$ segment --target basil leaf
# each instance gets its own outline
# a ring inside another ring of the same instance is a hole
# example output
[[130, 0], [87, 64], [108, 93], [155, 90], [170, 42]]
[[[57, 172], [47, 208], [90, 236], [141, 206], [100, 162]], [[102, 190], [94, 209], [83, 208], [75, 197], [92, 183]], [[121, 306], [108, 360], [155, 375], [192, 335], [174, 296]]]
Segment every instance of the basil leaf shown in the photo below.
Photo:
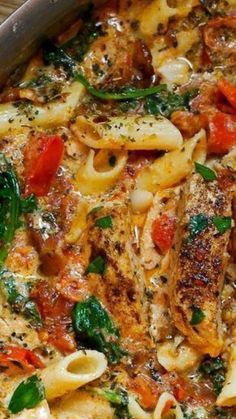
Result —
[[219, 232], [220, 234], [224, 234], [227, 230], [231, 229], [232, 221], [231, 217], [227, 217], [215, 216], [212, 219], [212, 221], [215, 226]]
[[191, 99], [197, 94], [197, 90], [189, 91], [181, 95], [168, 91], [167, 86], [161, 93], [157, 93], [146, 98], [145, 103], [145, 109], [149, 114], [160, 115], [168, 117], [175, 111], [181, 109], [189, 109], [189, 104]]
[[14, 392], [9, 404], [8, 408], [11, 412], [15, 414], [25, 409], [29, 409], [33, 408], [39, 404], [45, 397], [45, 392], [44, 387], [41, 380], [35, 375], [30, 377], [25, 381], [21, 382]]
[[112, 217], [110, 216], [106, 216], [96, 220], [95, 222], [95, 226], [102, 228], [102, 229], [111, 228], [113, 227]]
[[125, 88], [118, 92], [99, 90], [95, 89], [82, 74], [76, 73], [74, 77], [75, 80], [80, 82], [87, 90], [90, 94], [100, 99], [105, 100], [117, 100], [132, 99], [136, 99], [146, 97], [161, 91], [166, 90], [166, 85], [162, 85], [150, 87], [145, 89], [138, 89], [133, 87]]
[[70, 76], [74, 75], [73, 74], [76, 63], [62, 48], [55, 45], [49, 40], [43, 44], [43, 58], [46, 65], [52, 64], [56, 67], [63, 67], [65, 71], [67, 71]]
[[200, 213], [200, 214], [191, 217], [190, 220], [188, 228], [190, 232], [190, 238], [193, 239], [196, 235], [200, 233], [207, 228], [208, 224], [208, 220], [206, 216], [205, 215]]
[[87, 275], [89, 273], [95, 273], [100, 274], [102, 275], [105, 271], [106, 265], [105, 261], [102, 256], [98, 256], [89, 264], [87, 269], [86, 271]]
[[84, 342], [85, 346], [103, 352], [107, 357], [110, 363], [115, 364], [119, 362], [124, 352], [120, 347], [119, 342], [120, 335], [119, 330], [111, 318], [108, 313], [95, 296], [92, 296], [87, 299], [76, 304], [72, 312], [72, 319], [75, 332], [79, 342]]
[[199, 308], [195, 306], [193, 306], [191, 307], [192, 313], [192, 317], [190, 321], [191, 326], [192, 325], [196, 325], [200, 323], [204, 320], [205, 316], [204, 312]]
[[196, 172], [200, 174], [203, 178], [204, 180], [209, 181], [213, 181], [217, 179], [216, 173], [211, 169], [206, 166], [203, 165], [197, 162], [195, 162], [195, 166]]
[[120, 387], [118, 387], [112, 390], [110, 389], [97, 389], [96, 388], [95, 393], [99, 395], [105, 399], [110, 402], [111, 405], [115, 410], [113, 419], [131, 419], [131, 416], [128, 409], [129, 400], [128, 393], [126, 390]]

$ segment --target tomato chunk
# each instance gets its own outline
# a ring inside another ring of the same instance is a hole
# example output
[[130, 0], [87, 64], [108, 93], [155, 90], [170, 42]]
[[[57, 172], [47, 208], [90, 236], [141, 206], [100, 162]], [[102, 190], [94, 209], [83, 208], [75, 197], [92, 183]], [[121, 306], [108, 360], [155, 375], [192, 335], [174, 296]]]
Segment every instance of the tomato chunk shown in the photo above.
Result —
[[209, 119], [209, 132], [208, 145], [208, 149], [210, 153], [223, 154], [228, 152], [236, 143], [236, 115], [226, 114], [221, 112], [217, 112]]
[[47, 281], [42, 280], [37, 284], [37, 288], [32, 292], [31, 296], [36, 302], [43, 320], [45, 339], [64, 352], [71, 352], [75, 350], [75, 342], [73, 336], [69, 332], [72, 322], [71, 317], [71, 313], [74, 303], [66, 299], [58, 292], [54, 286], [50, 286]]
[[224, 96], [230, 104], [236, 111], [236, 86], [233, 85], [225, 79], [221, 79], [218, 83], [218, 87], [220, 91]]
[[169, 216], [169, 215], [165, 213], [155, 220], [154, 221], [152, 225], [152, 237], [153, 241], [163, 254], [165, 254], [171, 247], [173, 243], [175, 228], [175, 220], [174, 218]]
[[27, 163], [26, 172], [26, 195], [34, 194], [39, 197], [46, 195], [49, 191], [52, 183], [56, 175], [58, 169], [62, 160], [64, 152], [64, 143], [61, 137], [57, 135], [47, 136], [46, 135], [37, 139], [37, 144], [33, 143], [31, 149], [31, 143], [26, 153], [26, 159]]
[[21, 347], [7, 345], [0, 348], [0, 369], [9, 375], [15, 375], [21, 373], [29, 373], [33, 372], [37, 368], [44, 368], [44, 365], [40, 358], [32, 351]]
[[130, 384], [130, 389], [132, 389], [139, 397], [139, 401], [142, 407], [145, 409], [151, 410], [154, 409], [157, 403], [159, 394], [158, 388], [156, 382], [150, 378], [144, 375], [140, 374], [133, 379]]

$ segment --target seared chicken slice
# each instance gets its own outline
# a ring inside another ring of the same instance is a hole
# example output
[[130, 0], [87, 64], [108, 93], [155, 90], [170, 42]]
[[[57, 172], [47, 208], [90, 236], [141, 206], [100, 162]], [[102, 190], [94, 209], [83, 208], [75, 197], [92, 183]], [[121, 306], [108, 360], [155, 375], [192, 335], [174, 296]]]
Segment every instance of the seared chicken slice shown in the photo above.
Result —
[[212, 356], [218, 356], [222, 347], [222, 333], [220, 299], [221, 292], [228, 259], [227, 249], [230, 233], [230, 224], [224, 232], [220, 232], [216, 225], [218, 220], [222, 227], [223, 222], [230, 223], [230, 219], [226, 219], [221, 217], [232, 217], [232, 173], [224, 174], [222, 182], [222, 175], [218, 181], [207, 182], [198, 174], [194, 174], [185, 186], [179, 209], [179, 226], [176, 236], [175, 250], [173, 252], [173, 263], [171, 275], [172, 279], [171, 286], [171, 311], [176, 326], [188, 339], [191, 344], [203, 353], [208, 353]]
[[[91, 259], [100, 255], [106, 260], [106, 269], [102, 277], [100, 275], [92, 274], [88, 275], [89, 286], [90, 292], [98, 297], [104, 304], [110, 312], [120, 329], [122, 337], [129, 350], [141, 349], [145, 352], [145, 346], [149, 351], [153, 346], [148, 331], [147, 316], [144, 301], [144, 287], [143, 272], [139, 265], [132, 247], [132, 232], [129, 213], [127, 205], [117, 204], [113, 204], [104, 208], [89, 216], [88, 239], [88, 243], [91, 247]], [[103, 219], [108, 216], [113, 227], [103, 228], [98, 226], [99, 220]]]

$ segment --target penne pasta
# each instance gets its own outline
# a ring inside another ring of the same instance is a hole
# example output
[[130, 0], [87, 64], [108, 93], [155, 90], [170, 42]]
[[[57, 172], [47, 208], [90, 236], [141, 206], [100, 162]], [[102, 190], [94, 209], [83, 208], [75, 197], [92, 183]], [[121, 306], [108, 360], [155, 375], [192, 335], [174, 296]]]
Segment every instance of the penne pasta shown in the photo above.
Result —
[[73, 82], [70, 86], [66, 86], [62, 92], [62, 99], [56, 101], [42, 106], [37, 106], [33, 105], [29, 102], [22, 102], [18, 105], [13, 103], [0, 104], [0, 136], [9, 134], [12, 132], [22, 131], [23, 126], [32, 127], [38, 127], [47, 128], [67, 123], [72, 116], [75, 108], [78, 102], [82, 96], [85, 90], [81, 84], [77, 82]]
[[106, 357], [101, 353], [96, 351], [90, 350], [82, 351], [82, 350], [73, 353], [54, 363], [53, 363], [43, 370], [41, 377], [44, 385], [47, 400], [52, 400], [78, 388], [100, 377], [105, 372], [107, 365]]
[[125, 167], [127, 160], [127, 152], [114, 152], [114, 156], [116, 156], [116, 162], [114, 167], [108, 170], [104, 171], [100, 171], [96, 170], [95, 165], [95, 152], [91, 149], [84, 164], [80, 167], [77, 173], [75, 182], [75, 186], [77, 190], [86, 195], [97, 194], [104, 192], [114, 185], [120, 175]]
[[177, 419], [184, 419], [184, 417], [181, 409], [179, 404], [176, 400], [174, 396], [169, 393], [165, 392], [160, 396], [160, 397], [154, 412], [153, 419], [164, 419], [166, 405], [170, 403], [172, 407], [171, 408], [171, 412], [174, 416]]
[[143, 117], [139, 116], [122, 116], [109, 118], [104, 122], [96, 122], [96, 118], [92, 118], [81, 116], [78, 117], [75, 124], [71, 127], [78, 140], [90, 147], [97, 149], [137, 150], [173, 150], [181, 147], [183, 139], [180, 132], [169, 120], [161, 116], [154, 116], [148, 115]]
[[180, 149], [172, 151], [157, 159], [156, 159], [154, 163], [149, 166], [144, 168], [140, 173], [137, 180], [137, 184], [139, 188], [148, 190], [151, 192], [156, 192], [158, 188], [168, 188], [178, 184], [190, 174], [192, 170], [193, 166], [193, 161], [192, 159], [193, 153], [197, 145], [205, 136], [205, 131], [201, 130], [200, 132], [196, 134], [193, 138], [185, 142], [184, 146]]

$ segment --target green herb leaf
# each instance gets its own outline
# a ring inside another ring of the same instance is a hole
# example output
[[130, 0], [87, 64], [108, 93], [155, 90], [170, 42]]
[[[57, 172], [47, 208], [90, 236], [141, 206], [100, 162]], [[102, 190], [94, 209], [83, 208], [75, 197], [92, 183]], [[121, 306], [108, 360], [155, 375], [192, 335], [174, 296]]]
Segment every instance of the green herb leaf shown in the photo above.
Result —
[[35, 303], [27, 297], [19, 293], [17, 289], [14, 277], [9, 276], [5, 277], [3, 271], [0, 283], [2, 290], [6, 296], [7, 300], [10, 305], [12, 310], [16, 313], [22, 314], [25, 318], [29, 319], [33, 326], [38, 328], [42, 326], [42, 320], [40, 316], [39, 312]]
[[20, 190], [18, 182], [15, 174], [9, 162], [8, 162], [3, 154], [0, 154], [0, 239], [1, 243], [0, 252], [0, 268], [2, 267], [4, 262], [6, 258], [15, 234], [15, 232], [19, 225], [19, 218], [21, 214], [21, 209]]
[[107, 216], [100, 218], [95, 221], [95, 226], [102, 228], [102, 229], [111, 228], [113, 227], [112, 217], [110, 216]]
[[232, 218], [230, 217], [213, 216], [212, 221], [215, 226], [219, 232], [220, 234], [224, 234], [227, 230], [231, 229], [232, 222]]
[[225, 378], [225, 371], [226, 371], [224, 363], [221, 357], [212, 358], [208, 355], [202, 362], [199, 368], [199, 372], [203, 375], [203, 377], [210, 379], [212, 381], [213, 387], [214, 390], [217, 395], [221, 392], [224, 382]]
[[199, 163], [195, 162], [195, 166], [196, 172], [200, 174], [203, 178], [204, 180], [209, 181], [213, 181], [217, 179], [216, 173], [211, 169], [206, 166], [203, 165]]
[[191, 325], [196, 325], [200, 323], [204, 320], [205, 316], [204, 312], [199, 308], [195, 306], [192, 306], [191, 308], [192, 312], [192, 316], [190, 322]]
[[86, 271], [87, 275], [89, 273], [95, 273], [100, 274], [102, 275], [105, 271], [106, 265], [105, 261], [102, 256], [98, 256], [89, 264], [87, 269]]
[[160, 92], [166, 89], [166, 85], [162, 85], [150, 87], [151, 88], [141, 89], [137, 89], [133, 87], [125, 88], [119, 92], [106, 91], [100, 90], [95, 89], [87, 80], [82, 74], [77, 73], [74, 78], [82, 84], [87, 90], [90, 94], [100, 99], [105, 100], [114, 100], [135, 99], [144, 97], [149, 96], [155, 93]]
[[146, 111], [150, 114], [158, 115], [162, 115], [168, 117], [175, 111], [181, 109], [189, 109], [189, 104], [191, 99], [197, 94], [197, 90], [189, 91], [182, 95], [176, 94], [169, 91], [168, 90], [166, 85], [160, 94], [159, 92], [146, 98], [145, 107]]
[[111, 406], [115, 409], [114, 416], [114, 418], [119, 419], [131, 419], [131, 416], [128, 409], [128, 405], [129, 401], [128, 394], [126, 390], [120, 387], [117, 387], [117, 388], [113, 390], [109, 389], [95, 389], [95, 393], [99, 395], [105, 399], [110, 402]]
[[37, 209], [37, 200], [34, 194], [30, 195], [30, 196], [23, 200], [21, 200], [21, 212], [24, 213], [31, 213], [35, 210]]
[[30, 377], [25, 381], [21, 382], [14, 392], [9, 404], [8, 408], [11, 412], [15, 414], [25, 409], [29, 409], [33, 408], [39, 404], [45, 397], [45, 392], [44, 387], [41, 380], [35, 375]]
[[193, 239], [196, 235], [200, 233], [208, 227], [208, 219], [205, 215], [200, 213], [200, 214], [191, 217], [190, 220], [188, 228], [189, 228], [190, 234], [190, 238]]
[[71, 77], [73, 75], [74, 69], [76, 65], [76, 63], [62, 48], [57, 46], [54, 44], [49, 40], [43, 44], [43, 57], [45, 64], [52, 64], [56, 67], [63, 67], [68, 73]]
[[115, 364], [119, 362], [121, 357], [126, 353], [120, 348], [119, 341], [119, 330], [114, 323], [105, 309], [97, 299], [96, 297], [92, 296], [87, 299], [87, 300], [77, 303], [74, 308], [72, 314], [73, 327], [79, 342], [83, 342], [88, 347], [104, 353], [107, 357], [110, 363]]

